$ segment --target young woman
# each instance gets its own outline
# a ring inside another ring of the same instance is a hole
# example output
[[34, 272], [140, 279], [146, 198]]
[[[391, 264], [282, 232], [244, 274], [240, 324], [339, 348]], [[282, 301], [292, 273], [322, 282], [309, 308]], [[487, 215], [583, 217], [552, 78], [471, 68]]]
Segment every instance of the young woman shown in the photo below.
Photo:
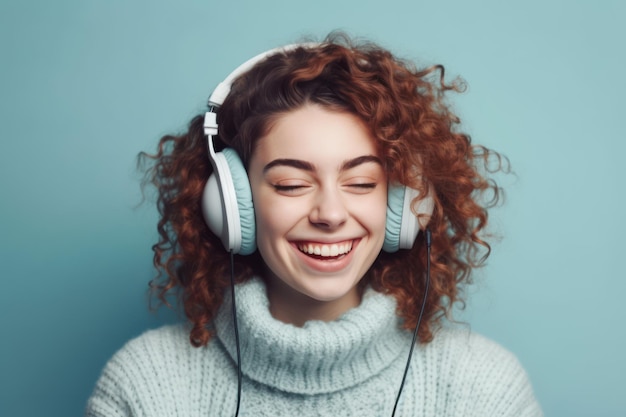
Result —
[[331, 37], [320, 44], [294, 45], [251, 59], [220, 84], [210, 99], [210, 111], [193, 119], [186, 134], [162, 138], [148, 178], [159, 189], [159, 242], [154, 246], [155, 264], [163, 274], [152, 283], [162, 301], [177, 293], [189, 323], [149, 331], [123, 347], [107, 365], [86, 408], [88, 416], [460, 416], [541, 416], [525, 372], [511, 353], [469, 330], [444, 322], [471, 273], [489, 255], [489, 246], [480, 235], [487, 223], [487, 208], [498, 201], [498, 187], [487, 175], [489, 161], [501, 159], [497, 153], [470, 143], [469, 137], [458, 130], [459, 121], [443, 101], [446, 92], [460, 89], [458, 83], [445, 84], [442, 66], [419, 70], [379, 47]]

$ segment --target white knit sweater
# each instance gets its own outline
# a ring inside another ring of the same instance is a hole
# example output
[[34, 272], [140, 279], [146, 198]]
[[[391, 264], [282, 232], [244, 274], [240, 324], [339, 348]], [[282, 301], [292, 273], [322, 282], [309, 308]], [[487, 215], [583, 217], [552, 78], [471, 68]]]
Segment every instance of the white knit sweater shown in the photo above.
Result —
[[[402, 376], [411, 338], [409, 333], [399, 328], [394, 298], [371, 291], [367, 292], [360, 306], [351, 310], [334, 322], [310, 321], [300, 328], [277, 321], [270, 314], [264, 284], [257, 279], [237, 287], [237, 301], [244, 380], [240, 416], [390, 416]], [[234, 416], [237, 395], [236, 358], [229, 297], [225, 301], [215, 321], [217, 335], [206, 347], [195, 348], [190, 345], [186, 326], [168, 326], [148, 332], [126, 344], [107, 364], [87, 405], [86, 416], [186, 417]], [[529, 417], [542, 415], [524, 371], [514, 356], [496, 344], [467, 330], [444, 329], [438, 332], [431, 343], [417, 346], [396, 416], [424, 416]]]

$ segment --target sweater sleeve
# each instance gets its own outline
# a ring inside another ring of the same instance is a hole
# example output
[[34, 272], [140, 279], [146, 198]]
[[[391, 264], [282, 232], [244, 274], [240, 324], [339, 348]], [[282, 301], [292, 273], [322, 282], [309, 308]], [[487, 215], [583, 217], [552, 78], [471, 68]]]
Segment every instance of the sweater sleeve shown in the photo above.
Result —
[[457, 410], [459, 415], [490, 417], [542, 417], [543, 413], [535, 397], [527, 374], [516, 357], [511, 353], [496, 343], [473, 333], [469, 338], [467, 348], [462, 356], [459, 372], [466, 377], [459, 379], [465, 382], [460, 390], [464, 395], [465, 410]]
[[87, 404], [85, 417], [142, 417], [160, 415], [171, 415], [167, 406], [175, 407], [180, 404], [174, 404], [175, 395], [172, 391], [179, 381], [178, 377], [182, 371], [176, 360], [177, 357], [188, 358], [187, 352], [189, 343], [185, 331], [179, 326], [164, 326], [155, 330], [151, 330], [128, 342], [115, 354], [105, 367]]
[[127, 373], [128, 367], [128, 358], [123, 348], [108, 362], [99, 379], [91, 396], [88, 401], [85, 413], [85, 417], [133, 417], [137, 415], [133, 411], [133, 395], [129, 377]]

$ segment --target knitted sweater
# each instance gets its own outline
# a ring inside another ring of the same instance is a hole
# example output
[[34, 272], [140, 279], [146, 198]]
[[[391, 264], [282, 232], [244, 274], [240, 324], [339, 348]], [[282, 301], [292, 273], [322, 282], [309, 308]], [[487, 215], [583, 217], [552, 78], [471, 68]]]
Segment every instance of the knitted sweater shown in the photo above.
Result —
[[[395, 313], [395, 298], [369, 290], [364, 296], [361, 304], [333, 322], [310, 321], [300, 328], [276, 320], [271, 316], [265, 286], [261, 280], [255, 279], [237, 287], [237, 304], [241, 343], [243, 382], [240, 416], [391, 416], [411, 341], [411, 334], [399, 327], [400, 320]], [[195, 348], [190, 345], [187, 330], [184, 325], [168, 326], [147, 332], [126, 344], [107, 364], [87, 405], [86, 416], [187, 417], [234, 416], [237, 398], [236, 353], [228, 295], [214, 322], [217, 336], [204, 347]], [[467, 330], [442, 329], [431, 343], [416, 346], [396, 416], [427, 416], [526, 417], [543, 415], [524, 371], [514, 356], [496, 344]]]

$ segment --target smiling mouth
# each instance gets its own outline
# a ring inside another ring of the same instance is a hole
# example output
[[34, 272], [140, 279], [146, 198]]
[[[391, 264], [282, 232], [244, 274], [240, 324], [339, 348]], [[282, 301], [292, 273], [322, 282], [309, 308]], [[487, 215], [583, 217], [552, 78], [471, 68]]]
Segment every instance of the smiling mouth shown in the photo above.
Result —
[[327, 259], [340, 258], [348, 254], [352, 250], [353, 244], [353, 240], [349, 241], [329, 244], [311, 243], [306, 243], [302, 242], [297, 244], [297, 248], [303, 253], [309, 256], [320, 259]]

